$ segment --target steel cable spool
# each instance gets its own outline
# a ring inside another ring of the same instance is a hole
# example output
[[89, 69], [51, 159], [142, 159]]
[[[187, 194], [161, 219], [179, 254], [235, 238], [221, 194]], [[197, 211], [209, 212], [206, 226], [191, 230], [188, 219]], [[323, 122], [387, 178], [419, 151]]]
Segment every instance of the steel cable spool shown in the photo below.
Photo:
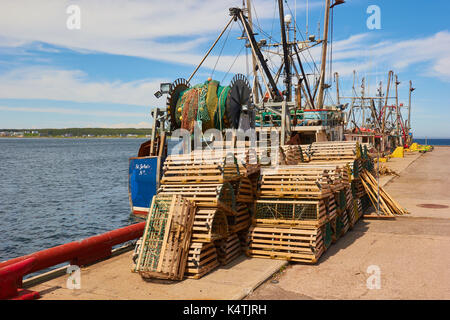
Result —
[[184, 94], [190, 88], [190, 84], [186, 80], [182, 78], [177, 78], [171, 85], [171, 89], [168, 95], [166, 103], [167, 109], [167, 113], [168, 113], [171, 126], [171, 129], [174, 130], [181, 127], [181, 119], [184, 101], [183, 98], [185, 99]]
[[228, 127], [230, 128], [237, 129], [239, 126], [239, 122], [243, 106], [248, 106], [250, 102], [250, 98], [251, 92], [250, 84], [245, 76], [241, 74], [236, 74], [233, 78], [230, 85], [230, 90], [227, 97], [226, 104], [226, 110], [225, 114], [227, 119], [229, 123]]

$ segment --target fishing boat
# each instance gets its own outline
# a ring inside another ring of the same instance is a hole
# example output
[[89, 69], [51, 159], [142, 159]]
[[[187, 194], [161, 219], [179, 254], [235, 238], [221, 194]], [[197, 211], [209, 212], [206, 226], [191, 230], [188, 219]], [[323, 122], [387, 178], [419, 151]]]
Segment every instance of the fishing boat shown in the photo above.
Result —
[[[260, 207], [277, 206], [289, 204], [295, 218], [287, 220], [290, 229], [295, 222], [300, 224], [293, 235], [288, 235], [288, 253], [275, 258], [315, 264], [324, 250], [362, 216], [364, 207], [370, 204], [360, 179], [349, 182], [363, 166], [374, 169], [372, 159], [361, 155], [358, 142], [345, 147], [344, 140], [360, 139], [353, 132], [358, 127], [358, 134], [369, 138], [377, 135], [394, 137], [395, 145], [409, 143], [408, 136], [411, 131], [409, 115], [407, 122], [401, 121], [398, 94], [395, 109], [388, 106], [389, 92], [377, 109], [372, 105], [383, 100], [354, 94], [351, 104], [340, 104], [346, 97], [340, 96], [337, 84], [336, 103], [326, 103], [326, 95], [331, 96], [331, 84], [326, 82], [328, 32], [330, 21], [330, 9], [345, 2], [341, 0], [325, 0], [324, 28], [322, 39], [311, 35], [305, 39], [298, 40], [299, 31], [292, 13], [286, 14], [283, 0], [277, 0], [281, 42], [272, 42], [257, 36], [252, 18], [251, 1], [247, 0], [246, 6], [229, 8], [230, 19], [198, 65], [187, 79], [179, 78], [170, 83], [162, 83], [156, 97], [166, 96], [166, 108], [153, 108], [152, 114], [153, 125], [151, 139], [141, 145], [137, 156], [129, 159], [129, 196], [132, 213], [137, 216], [147, 216], [159, 189], [166, 159], [175, 154], [188, 158], [205, 149], [246, 149], [253, 152], [258, 165], [262, 164], [264, 154], [269, 151], [278, 156], [284, 148], [293, 147], [299, 151], [299, 156], [308, 155], [312, 145], [323, 144], [345, 161], [345, 169], [341, 170], [326, 157], [313, 164], [284, 166], [284, 176], [278, 179], [279, 172], [270, 168], [280, 163], [265, 163], [266, 194], [259, 199]], [[238, 231], [246, 233], [250, 225], [250, 210], [245, 203], [255, 201], [255, 184], [248, 166], [245, 178], [239, 175], [240, 164], [230, 165], [232, 176], [239, 176], [239, 180], [229, 179], [235, 184], [240, 205], [224, 207], [219, 201], [229, 201], [225, 196], [235, 193], [230, 183], [221, 178], [230, 172], [222, 170], [214, 178], [221, 190], [217, 198], [197, 200], [198, 210], [177, 194], [169, 199], [159, 199], [168, 209], [155, 218], [83, 240], [58, 246], [5, 262], [0, 265], [0, 299], [34, 299], [40, 297], [38, 292], [20, 288], [23, 276], [69, 261], [75, 266], [83, 266], [112, 256], [113, 246], [142, 237], [141, 244], [137, 243], [135, 252], [143, 253], [149, 230], [161, 238], [157, 245], [166, 249], [168, 233], [173, 225], [173, 234], [183, 234], [184, 262], [188, 259], [200, 272], [192, 275], [190, 269], [177, 268], [177, 277], [179, 281], [186, 275], [199, 278], [219, 265], [201, 267], [202, 259], [213, 250], [217, 239], [222, 259], [227, 263], [240, 254]], [[252, 77], [237, 73], [227, 86], [211, 78], [193, 85], [191, 80], [232, 23], [239, 24], [244, 32], [239, 38], [251, 52]], [[310, 74], [305, 72], [305, 57], [310, 48], [321, 45], [320, 68]], [[359, 98], [362, 111], [366, 111], [366, 100], [370, 102], [372, 119], [359, 126], [355, 118]], [[270, 227], [269, 232], [259, 225], [253, 231], [255, 237], [266, 238], [265, 232], [273, 233], [273, 228], [280, 227], [276, 236], [278, 244], [286, 234], [283, 226]], [[175, 206], [188, 208], [175, 218], [185, 217], [183, 222], [161, 219], [173, 215]], [[189, 197], [196, 193], [197, 187], [208, 192], [217, 185], [202, 182], [191, 188]], [[267, 63], [270, 55], [278, 56], [280, 62], [274, 73]], [[270, 256], [258, 249], [248, 251], [252, 257], [274, 258], [272, 249]], [[303, 245], [296, 257], [292, 255], [291, 237]], [[302, 217], [307, 206], [312, 207], [313, 219]], [[208, 221], [195, 225], [194, 214], [200, 220], [207, 216]], [[197, 227], [192, 237], [195, 243], [189, 248], [191, 234], [185, 233]], [[228, 238], [228, 223], [232, 224], [233, 239]], [[172, 247], [166, 252], [178, 254], [181, 244], [176, 250]], [[43, 276], [39, 280], [56, 276], [54, 272]], [[215, 231], [226, 234], [221, 238], [215, 238]], [[138, 258], [134, 267], [135, 272], [142, 258]], [[298, 200], [300, 194], [307, 195], [306, 200]], [[162, 258], [157, 264], [159, 272], [163, 264]], [[207, 260], [216, 261], [218, 257], [208, 256]], [[184, 163], [181, 170], [190, 171]], [[273, 217], [260, 217], [267, 222]], [[239, 219], [246, 215], [244, 225]], [[372, 189], [378, 184], [371, 180]], [[215, 202], [206, 205], [202, 200]], [[396, 114], [396, 123], [390, 118]], [[191, 228], [186, 228], [189, 219]], [[229, 169], [225, 165], [218, 169]], [[145, 258], [153, 259], [149, 253]], [[310, 170], [316, 170], [311, 177]], [[174, 182], [167, 187], [174, 188]], [[305, 245], [304, 238], [310, 239]], [[350, 120], [354, 127], [349, 127]]]
[[[188, 79], [180, 78], [170, 83], [161, 83], [159, 91], [154, 94], [159, 98], [166, 96], [166, 108], [155, 108], [152, 112], [153, 123], [151, 139], [142, 144], [136, 157], [130, 158], [129, 177], [129, 196], [132, 213], [136, 215], [145, 215], [157, 190], [162, 172], [161, 167], [167, 155], [178, 153], [189, 153], [195, 149], [195, 132], [199, 132], [201, 143], [197, 143], [197, 147], [211, 146], [215, 138], [207, 135], [208, 131], [215, 130], [224, 136], [237, 136], [243, 131], [247, 141], [241, 142], [240, 146], [263, 148], [268, 145], [271, 133], [275, 132], [280, 145], [309, 145], [314, 142], [341, 141], [345, 139], [344, 133], [346, 121], [346, 105], [338, 103], [326, 103], [325, 97], [331, 95], [331, 84], [326, 82], [330, 18], [330, 12], [335, 6], [343, 4], [343, 0], [326, 0], [322, 39], [317, 35], [303, 35], [297, 26], [297, 19], [289, 6], [286, 10], [283, 0], [277, 0], [281, 41], [275, 43], [272, 36], [265, 33], [270, 39], [259, 36], [255, 30], [264, 31], [252, 21], [252, 2], [248, 0], [243, 8], [235, 7], [229, 9], [230, 19]], [[246, 67], [251, 71], [248, 77], [242, 74], [236, 74], [228, 85], [209, 78], [204, 83], [192, 84], [192, 79], [232, 24], [239, 24], [243, 31], [242, 36], [236, 41], [245, 41], [245, 47], [251, 51], [251, 65]], [[309, 51], [316, 46], [321, 46], [320, 67], [317, 66]], [[180, 139], [178, 130], [188, 131], [188, 141]], [[309, 62], [315, 66], [307, 74], [305, 65]], [[240, 142], [227, 141], [235, 148]], [[269, 66], [269, 62], [279, 61], [278, 65]], [[173, 134], [177, 130], [177, 137]]]

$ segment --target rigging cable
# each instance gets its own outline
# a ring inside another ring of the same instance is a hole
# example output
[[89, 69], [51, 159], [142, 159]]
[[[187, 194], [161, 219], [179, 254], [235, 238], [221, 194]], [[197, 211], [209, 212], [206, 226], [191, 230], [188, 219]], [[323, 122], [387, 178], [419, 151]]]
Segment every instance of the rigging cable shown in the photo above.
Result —
[[221, 56], [226, 43], [228, 39], [230, 34], [233, 27], [233, 21], [229, 29], [226, 37], [224, 41], [221, 49], [216, 61], [213, 69], [210, 76], [212, 78], [216, 69], [218, 63]]
[[221, 82], [223, 83], [225, 79], [228, 75], [238, 58], [242, 51], [245, 47], [245, 43], [241, 48], [237, 55], [236, 56], [233, 62], [227, 72], [223, 78]]
[[[319, 74], [319, 71], [312, 55], [309, 49], [306, 50], [307, 51], [309, 55], [314, 67], [314, 69], [313, 69], [310, 64], [306, 58], [303, 53], [305, 50], [301, 50], [300, 46], [299, 48], [299, 52], [302, 56], [303, 57], [303, 61], [306, 63], [313, 73], [314, 73], [314, 70], [315, 69]], [[295, 21], [295, 25], [304, 43], [306, 41], [299, 27], [298, 26], [297, 21]], [[291, 9], [289, 5], [286, 0], [285, 1], [285, 2], [290, 13], [293, 14]]]

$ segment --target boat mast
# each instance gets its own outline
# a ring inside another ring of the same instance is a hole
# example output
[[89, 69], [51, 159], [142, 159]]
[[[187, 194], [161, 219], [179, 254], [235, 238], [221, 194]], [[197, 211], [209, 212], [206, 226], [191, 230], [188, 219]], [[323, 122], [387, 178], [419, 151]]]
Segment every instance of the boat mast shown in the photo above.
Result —
[[[262, 73], [262, 77], [266, 86], [269, 95], [271, 99], [280, 100], [283, 98], [278, 91], [277, 86], [267, 65], [264, 56], [263, 56], [256, 40], [254, 36], [253, 30], [249, 25], [246, 15], [245, 17], [241, 8], [230, 8], [230, 15], [233, 16], [233, 19], [240, 20], [244, 28], [246, 34], [249, 40], [252, 51], [254, 55], [258, 58], [257, 60], [258, 66]], [[267, 76], [268, 84], [264, 77], [264, 73]]]
[[398, 76], [396, 73], [395, 77], [395, 81], [396, 103], [396, 124], [397, 138], [397, 142], [399, 145], [401, 140], [400, 135], [400, 113], [398, 99], [398, 86], [400, 83], [398, 80]]
[[340, 105], [340, 101], [339, 84], [339, 76], [338, 72], [335, 72], [335, 76], [336, 90], [337, 104]]
[[328, 34], [329, 20], [330, 4], [330, 0], [325, 0], [325, 11], [324, 28], [324, 32], [322, 48], [321, 67], [321, 68], [318, 97], [317, 104], [317, 108], [321, 109], [323, 108], [324, 98], [325, 76], [326, 66], [327, 50]]
[[382, 134], [384, 134], [385, 128], [385, 124], [386, 114], [388, 106], [387, 107], [389, 96], [390, 82], [393, 75], [393, 70], [389, 71], [388, 76], [387, 86], [386, 93], [384, 109], [383, 115], [382, 126], [382, 131], [381, 129]]
[[410, 79], [409, 83], [410, 87], [409, 88], [409, 96], [408, 113], [408, 133], [410, 132], [411, 128], [411, 98], [412, 92], [416, 89], [412, 87], [412, 82]]
[[285, 77], [284, 81], [286, 90], [286, 101], [291, 101], [292, 97], [291, 96], [291, 75], [290, 58], [286, 36], [285, 18], [284, 13], [284, 9], [282, 0], [278, 0], [279, 13], [281, 32], [281, 38], [283, 50], [284, 70]]
[[[258, 83], [257, 64], [256, 57], [252, 49], [252, 63], [253, 77], [254, 75], [252, 90], [253, 97], [254, 103], [258, 104], [259, 102]], [[247, 14], [248, 22], [250, 26], [251, 29], [253, 29], [252, 16], [251, 8], [252, 4], [251, 5], [251, 0], [246, 0]]]

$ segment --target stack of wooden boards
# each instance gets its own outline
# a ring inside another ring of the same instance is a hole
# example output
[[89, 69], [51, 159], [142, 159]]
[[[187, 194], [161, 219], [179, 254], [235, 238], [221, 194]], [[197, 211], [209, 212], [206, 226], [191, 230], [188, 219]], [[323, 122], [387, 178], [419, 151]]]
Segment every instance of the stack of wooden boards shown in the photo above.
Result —
[[[397, 203], [381, 186], [379, 186], [374, 176], [368, 171], [364, 169], [360, 175], [362, 183], [365, 189], [374, 208], [378, 208], [379, 207], [380, 211], [374, 215], [380, 216], [393, 217], [399, 215], [403, 215], [409, 213]], [[378, 204], [379, 199], [379, 206]]]
[[[228, 264], [242, 253], [241, 243], [242, 233], [246, 233], [251, 222], [250, 209], [254, 200], [254, 189], [251, 178], [255, 175], [259, 175], [259, 168], [249, 168], [238, 162], [233, 152], [226, 151], [222, 152], [211, 152], [195, 153], [169, 156], [166, 160], [163, 167], [163, 175], [158, 193], [154, 198], [157, 203], [160, 198], [180, 197], [195, 206], [188, 251], [185, 257], [185, 277], [198, 279], [220, 265]], [[171, 278], [163, 274], [143, 272], [142, 269], [135, 269], [144, 277], [161, 278], [179, 280], [179, 275]], [[148, 241], [143, 241], [141, 251], [150, 250], [156, 245]], [[154, 220], [153, 215], [149, 215], [147, 221]], [[242, 170], [245, 174], [240, 174], [240, 168], [248, 170]], [[147, 225], [151, 226], [155, 222], [148, 222]]]

